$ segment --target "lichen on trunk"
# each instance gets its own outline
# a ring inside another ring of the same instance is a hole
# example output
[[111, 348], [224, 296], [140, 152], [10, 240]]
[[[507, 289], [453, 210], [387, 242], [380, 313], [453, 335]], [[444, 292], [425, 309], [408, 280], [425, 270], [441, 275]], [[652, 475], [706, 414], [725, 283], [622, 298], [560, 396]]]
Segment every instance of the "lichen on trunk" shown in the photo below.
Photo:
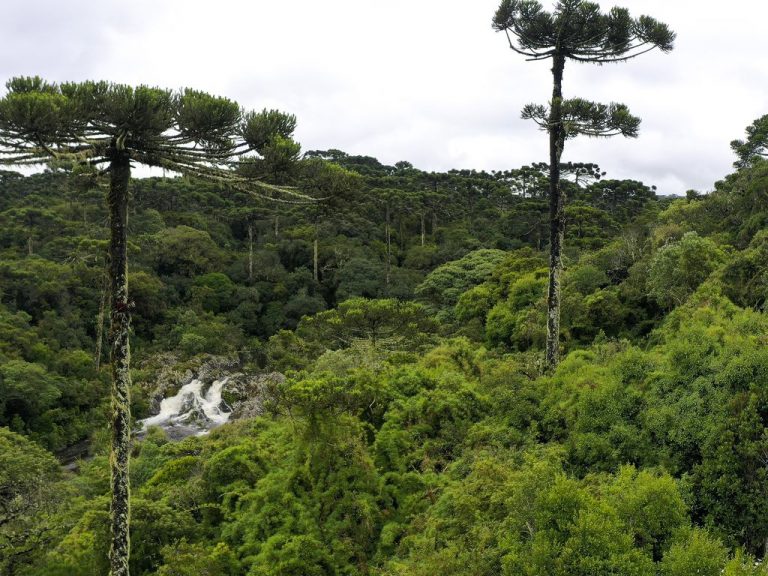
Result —
[[562, 119], [562, 80], [565, 61], [564, 56], [558, 54], [553, 57], [553, 93], [548, 126], [550, 149], [549, 183], [550, 231], [550, 263], [547, 305], [547, 322], [546, 365], [549, 370], [554, 370], [559, 361], [560, 306], [562, 262], [562, 249], [564, 241], [565, 217], [564, 205], [565, 201], [564, 193], [560, 184], [560, 165], [565, 139], [565, 134]]
[[103, 339], [104, 323], [108, 292], [109, 292], [109, 278], [108, 271], [105, 270], [102, 286], [100, 302], [96, 325], [96, 347], [94, 355], [94, 366], [97, 373], [100, 369], [101, 365]]
[[111, 539], [110, 556], [111, 576], [129, 576], [129, 550], [130, 495], [129, 478], [130, 425], [130, 348], [129, 344], [130, 304], [128, 296], [127, 267], [127, 229], [128, 185], [130, 178], [130, 159], [126, 152], [115, 147], [111, 167], [111, 181], [108, 199], [110, 222], [110, 256], [109, 271], [111, 290], [111, 302], [109, 339], [111, 354], [112, 384], [111, 437], [111, 455], [110, 459], [112, 495], [111, 506]]

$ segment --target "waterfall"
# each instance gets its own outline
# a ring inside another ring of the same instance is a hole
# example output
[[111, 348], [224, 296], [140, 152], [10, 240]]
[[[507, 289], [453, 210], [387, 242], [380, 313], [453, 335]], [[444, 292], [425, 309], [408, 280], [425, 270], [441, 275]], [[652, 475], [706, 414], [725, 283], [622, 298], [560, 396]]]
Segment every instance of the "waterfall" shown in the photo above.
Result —
[[180, 438], [185, 436], [206, 434], [211, 429], [221, 425], [228, 421], [232, 411], [222, 398], [222, 390], [229, 377], [213, 382], [203, 396], [203, 381], [195, 379], [181, 387], [177, 394], [162, 400], [158, 414], [138, 422], [145, 432], [149, 426], [160, 426], [172, 437]]

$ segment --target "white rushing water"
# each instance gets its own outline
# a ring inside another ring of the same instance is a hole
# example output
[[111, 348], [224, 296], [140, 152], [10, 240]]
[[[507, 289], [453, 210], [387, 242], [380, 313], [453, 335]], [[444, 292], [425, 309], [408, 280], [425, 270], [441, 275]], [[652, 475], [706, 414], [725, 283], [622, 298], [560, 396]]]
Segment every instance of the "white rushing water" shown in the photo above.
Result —
[[197, 435], [205, 434], [211, 429], [221, 425], [228, 421], [231, 413], [222, 398], [222, 390], [228, 379], [224, 378], [213, 382], [203, 396], [202, 392], [203, 382], [196, 379], [181, 387], [176, 395], [162, 400], [159, 413], [149, 418], [139, 421], [144, 432], [149, 426], [160, 426], [171, 434], [180, 437], [196, 434]]

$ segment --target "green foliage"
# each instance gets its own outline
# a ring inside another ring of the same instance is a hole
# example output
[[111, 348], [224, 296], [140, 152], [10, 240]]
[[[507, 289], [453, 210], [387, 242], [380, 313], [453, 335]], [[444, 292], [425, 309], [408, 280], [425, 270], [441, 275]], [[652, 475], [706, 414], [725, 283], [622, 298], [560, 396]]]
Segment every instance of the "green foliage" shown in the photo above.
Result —
[[481, 249], [470, 253], [458, 260], [440, 266], [430, 273], [416, 289], [416, 295], [437, 309], [454, 306], [462, 293], [488, 279], [499, 264], [505, 259], [506, 255], [502, 250]]
[[48, 576], [63, 576], [67, 575], [84, 576], [96, 576], [108, 573], [109, 567], [107, 556], [109, 547], [108, 536], [109, 525], [108, 504], [106, 498], [102, 496], [94, 505], [80, 510], [81, 514], [69, 531], [58, 543], [54, 549], [40, 552], [47, 552], [37, 561], [32, 573]]
[[487, 315], [493, 303], [493, 293], [491, 287], [485, 283], [474, 287], [462, 293], [455, 307], [457, 321], [464, 322], [474, 319], [480, 319], [484, 322]]
[[330, 349], [350, 346], [355, 340], [369, 340], [374, 347], [381, 346], [391, 349], [408, 349], [426, 342], [435, 325], [422, 305], [412, 302], [403, 302], [392, 299], [369, 300], [364, 298], [354, 298], [341, 303], [336, 309], [303, 318], [297, 331], [298, 335], [307, 340], [317, 342]]
[[0, 430], [0, 552], [0, 568], [4, 573], [11, 574], [41, 547], [48, 543], [49, 518], [62, 494], [55, 493], [62, 475], [59, 465], [53, 456], [34, 443], [2, 426]]
[[743, 307], [750, 307], [760, 310], [764, 309], [768, 298], [768, 272], [764, 264], [768, 256], [768, 232], [760, 231], [753, 238], [747, 249], [739, 253], [724, 267], [721, 277], [723, 285], [723, 292], [735, 303]]
[[[665, 202], [640, 182], [605, 180], [596, 165], [562, 166], [571, 204], [563, 293], [563, 360], [556, 372], [542, 376], [546, 271], [546, 171], [535, 165], [492, 175], [469, 170], [429, 175], [404, 162], [394, 166], [335, 150], [307, 154], [312, 162], [291, 168], [280, 162], [297, 152], [296, 144], [266, 130], [291, 130], [290, 118], [266, 114], [250, 126], [264, 154], [239, 169], [290, 181], [313, 196], [339, 195], [328, 207], [250, 208], [247, 194], [187, 178], [134, 180], [132, 188], [131, 292], [136, 365], [135, 405], [147, 409], [157, 370], [175, 351], [181, 373], [199, 364], [198, 354], [238, 355], [243, 372], [260, 367], [285, 373], [259, 388], [261, 417], [233, 421], [204, 436], [171, 441], [157, 428], [133, 443], [132, 466], [134, 575], [199, 574], [460, 575], [683, 574], [760, 574], [768, 530], [765, 463], [768, 404], [765, 303], [766, 167], [758, 160], [718, 183], [712, 194]], [[109, 468], [103, 452], [108, 375], [94, 364], [106, 236], [98, 188], [85, 195], [58, 169], [30, 177], [0, 172], [0, 252], [0, 552], [0, 572], [24, 575], [104, 575], [109, 537]], [[232, 103], [185, 91], [184, 126], [190, 136], [209, 132], [208, 149], [222, 148], [236, 116]], [[146, 112], [170, 105], [166, 92], [146, 89], [115, 94], [116, 115], [130, 102], [137, 104], [136, 130], [153, 139], [165, 121]], [[77, 89], [96, 94], [108, 85], [59, 88], [28, 78], [13, 85], [30, 106], [53, 106], [60, 119], [40, 128], [54, 132], [67, 107], [61, 97]], [[70, 475], [42, 448], [63, 449], [91, 436], [89, 455]], [[215, 111], [224, 127], [217, 135], [205, 118]], [[318, 275], [313, 274], [313, 239], [318, 239]]]
[[679, 542], [673, 544], [661, 563], [662, 573], [666, 576], [680, 576], [692, 574], [701, 574], [707, 576], [716, 576], [722, 573], [727, 557], [727, 551], [723, 544], [701, 530], [693, 529], [688, 535]]
[[762, 116], [754, 121], [751, 125], [746, 128], [747, 140], [735, 140], [731, 142], [731, 147], [738, 157], [738, 160], [733, 165], [738, 168], [743, 168], [754, 162], [759, 162], [760, 158], [768, 155], [766, 148], [768, 137], [768, 116]]
[[234, 307], [236, 302], [234, 301], [236, 287], [229, 277], [221, 273], [215, 272], [196, 277], [191, 292], [191, 298], [199, 302], [201, 306], [206, 312], [219, 313], [226, 311]]
[[[571, 138], [581, 135], [594, 136], [605, 136], [622, 135], [628, 137], [637, 137], [641, 119], [630, 114], [626, 105], [613, 103], [607, 105], [593, 102], [578, 98], [561, 100], [561, 120], [565, 138]], [[545, 129], [552, 112], [547, 106], [528, 104], [522, 109], [521, 118], [532, 120]]]
[[352, 258], [340, 267], [336, 275], [338, 286], [336, 292], [336, 296], [341, 302], [355, 297], [374, 298], [383, 297], [385, 271], [378, 263], [365, 258]]
[[483, 454], [464, 464], [468, 469], [447, 488], [427, 515], [426, 522], [404, 540], [400, 548], [401, 559], [390, 563], [392, 574], [421, 574], [420, 565], [438, 566], [449, 574], [523, 574], [592, 574], [596, 573], [655, 574], [654, 563], [644, 545], [666, 550], [672, 534], [685, 524], [684, 505], [674, 481], [669, 476], [640, 473], [631, 468], [623, 468], [616, 477], [594, 478], [583, 483], [567, 478], [563, 472], [555, 450], [517, 456]]
[[235, 555], [225, 544], [220, 542], [214, 546], [203, 546], [199, 543], [191, 544], [183, 540], [162, 549], [163, 565], [154, 574], [158, 576], [235, 576], [239, 573], [239, 563]]
[[[49, 83], [39, 78], [19, 77], [6, 82], [7, 93], [0, 103], [0, 131], [2, 160], [7, 163], [40, 164], [52, 157], [60, 161], [91, 166], [114, 160], [110, 149], [128, 153], [132, 160], [189, 174], [243, 183], [233, 172], [222, 168], [236, 156], [242, 161], [266, 159], [275, 149], [289, 142], [296, 125], [295, 117], [275, 110], [244, 113], [236, 102], [188, 88], [177, 92], [145, 86], [131, 86], [106, 82]], [[241, 156], [252, 150], [259, 156]]]
[[156, 236], [156, 265], [158, 272], [162, 275], [177, 274], [190, 277], [210, 271], [213, 265], [221, 259], [222, 255], [219, 249], [213, 241], [209, 233], [186, 226], [179, 226], [174, 228], [166, 229]]
[[[328, 351], [326, 332], [366, 330], [365, 312], [398, 310], [385, 302], [355, 301], [335, 313], [309, 319], [303, 337], [285, 331], [269, 345], [290, 348], [303, 369], [269, 388], [268, 416], [219, 428], [206, 437], [173, 443], [154, 435], [144, 441], [134, 462], [136, 520], [133, 539], [141, 554], [133, 563], [137, 574], [212, 573], [421, 574], [437, 568], [449, 574], [687, 574], [696, 569], [748, 574], [755, 568], [738, 555], [729, 557], [729, 547], [758, 551], [766, 535], [762, 466], [766, 368], [768, 364], [758, 336], [767, 330], [761, 313], [737, 308], [710, 285], [673, 312], [643, 348], [608, 339], [568, 355], [553, 376], [541, 377], [524, 354], [500, 355], [465, 338], [444, 341], [417, 356], [360, 343]], [[97, 573], [99, 543], [104, 534], [98, 504], [83, 504], [89, 509], [63, 528], [56, 548], [36, 561], [41, 573], [54, 573], [52, 566], [66, 567], [74, 573]], [[586, 267], [579, 286], [598, 295], [605, 277]], [[97, 471], [85, 467], [79, 490], [101, 485]], [[507, 296], [522, 305], [531, 301], [512, 285]], [[344, 314], [356, 320], [345, 325]]]
[[190, 309], [174, 314], [174, 325], [167, 327], [170, 329], [167, 342], [173, 347], [190, 356], [206, 352], [214, 354], [224, 354], [231, 353], [241, 347], [243, 342], [243, 335], [241, 331], [227, 322], [225, 318], [209, 312], [197, 313]]
[[578, 61], [595, 62], [618, 61], [630, 58], [650, 44], [665, 52], [671, 51], [675, 35], [666, 25], [646, 16], [633, 20], [626, 9], [615, 8], [605, 14], [601, 13], [597, 4], [578, 0], [572, 0], [558, 3], [552, 13], [544, 12], [540, 3], [517, 0], [503, 0], [494, 16], [493, 25], [496, 30], [512, 30], [519, 42], [519, 51], [532, 57], [545, 57], [555, 38], [559, 38], [558, 47], [566, 56]]
[[264, 110], [258, 113], [251, 112], [246, 115], [244, 125], [242, 131], [245, 141], [258, 151], [261, 152], [277, 138], [288, 139], [296, 128], [296, 117], [292, 115], [282, 113], [277, 110]]
[[618, 223], [605, 211], [579, 202], [574, 202], [565, 208], [567, 222], [566, 233], [566, 239], [578, 247], [593, 249], [601, 247], [619, 231]]
[[60, 386], [56, 378], [47, 373], [44, 366], [19, 360], [13, 360], [0, 367], [0, 395], [3, 399], [4, 425], [16, 415], [27, 418], [52, 406], [61, 395]]
[[168, 309], [167, 295], [168, 291], [164, 283], [157, 277], [146, 272], [136, 272], [129, 274], [128, 280], [131, 293], [135, 303], [134, 313], [132, 319], [132, 324], [136, 333], [143, 337], [150, 337], [155, 326], [162, 324]]
[[[331, 165], [315, 157], [292, 175], [302, 188], [315, 196], [335, 198], [328, 208], [268, 208], [255, 212], [245, 194], [189, 178], [135, 179], [132, 184], [130, 260], [133, 268], [129, 278], [135, 360], [140, 362], [158, 352], [174, 349], [185, 357], [204, 352], [228, 353], [238, 350], [262, 362], [260, 345], [282, 329], [297, 327], [302, 317], [326, 310], [351, 297], [410, 299], [427, 272], [447, 259], [461, 258], [475, 247], [536, 244], [523, 226], [499, 232], [506, 222], [497, 215], [517, 213], [528, 200], [505, 193], [494, 176], [472, 171], [430, 175], [413, 168], [386, 167], [373, 161], [334, 153], [329, 155], [345, 165]], [[4, 257], [0, 270], [0, 362], [18, 360], [43, 366], [50, 376], [60, 379], [62, 394], [44, 419], [36, 407], [29, 418], [18, 416], [14, 429], [25, 430], [49, 446], [58, 448], [85, 438], [104, 418], [102, 401], [108, 389], [101, 376], [88, 368], [87, 356], [95, 363], [100, 303], [106, 296], [104, 262], [108, 234], [104, 224], [103, 193], [92, 173], [62, 163], [52, 171], [29, 177], [10, 174], [2, 179], [0, 201], [4, 224], [0, 245]], [[460, 333], [484, 342], [487, 313], [507, 294], [507, 287], [521, 271], [532, 271], [546, 264], [539, 252], [510, 256], [495, 276], [489, 272], [501, 251], [487, 262], [477, 262], [477, 272], [458, 272], [455, 288], [435, 284], [430, 300], [442, 301], [442, 289], [450, 296], [434, 319], [452, 322], [439, 328], [445, 334]], [[339, 343], [299, 343], [291, 359], [281, 362], [279, 338], [263, 347], [273, 366], [301, 368]], [[385, 285], [384, 247], [377, 191], [391, 191], [392, 262], [389, 287]], [[306, 223], [307, 216], [319, 218], [319, 279], [312, 276], [312, 242], [316, 227]], [[468, 287], [476, 286], [483, 297], [466, 310], [453, 306]], [[396, 346], [405, 349], [414, 341], [423, 342], [434, 328], [425, 325]], [[203, 120], [204, 100], [189, 104], [190, 123]], [[471, 208], [458, 193], [482, 191], [489, 193], [488, 201], [477, 195]], [[370, 166], [373, 172], [364, 177], [348, 171]], [[352, 353], [336, 358], [343, 366], [352, 361]], [[226, 117], [227, 103], [215, 101], [211, 109], [221, 106]], [[102, 326], [104, 339], [109, 318], [106, 313]], [[109, 351], [102, 345], [101, 364]], [[532, 216], [539, 217], [543, 210], [539, 205]], [[529, 315], [529, 328], [538, 320]], [[87, 90], [105, 89], [93, 84]], [[33, 254], [27, 254], [31, 237]]]
[[85, 435], [90, 428], [103, 420], [98, 402], [103, 392], [103, 383], [96, 378], [92, 365], [92, 357], [81, 351], [67, 351], [61, 353], [49, 369], [41, 363], [15, 359], [0, 362], [0, 425], [9, 427], [16, 432], [27, 434], [51, 450], [58, 450], [74, 443]]
[[541, 346], [546, 336], [546, 330], [543, 321], [545, 313], [542, 307], [546, 293], [547, 276], [545, 272], [540, 271], [521, 276], [510, 285], [506, 301], [497, 303], [488, 313], [486, 321], [486, 337], [489, 344], [494, 345], [506, 345], [518, 350], [524, 351], [533, 346]]
[[[675, 35], [668, 26], [646, 15], [632, 20], [627, 9], [615, 7], [606, 13], [602, 13], [598, 4], [581, 0], [568, 0], [557, 2], [552, 13], [545, 12], [541, 4], [534, 0], [503, 0], [493, 17], [493, 29], [505, 33], [510, 49], [531, 61], [552, 60], [552, 99], [548, 106], [529, 104], [522, 109], [522, 119], [532, 119], [549, 136], [550, 275], [547, 304], [546, 364], [551, 371], [557, 366], [560, 356], [560, 337], [562, 256], [567, 216], [565, 204], [568, 186], [561, 184], [562, 155], [567, 140], [576, 136], [605, 137], [619, 135], [637, 137], [640, 119], [630, 114], [626, 105], [613, 102], [606, 105], [577, 98], [563, 99], [562, 85], [566, 61], [599, 64], [627, 61], [656, 48], [664, 52], [672, 51]], [[591, 235], [602, 228], [612, 228], [610, 217], [593, 208], [571, 206], [570, 221], [593, 220]], [[577, 238], [583, 233], [579, 227]]]
[[255, 576], [265, 576], [269, 575], [282, 576], [331, 576], [336, 573], [331, 559], [320, 542], [311, 536], [300, 535], [287, 538], [275, 537], [267, 541], [262, 552], [256, 557], [249, 574]]
[[758, 576], [763, 575], [767, 572], [765, 565], [755, 561], [755, 559], [748, 554], [744, 554], [741, 550], [737, 550], [733, 557], [726, 565], [722, 573], [726, 576]]
[[724, 260], [723, 251], [711, 240], [699, 237], [694, 231], [686, 234], [678, 241], [671, 243], [661, 248], [653, 258], [649, 272], [648, 283], [649, 294], [665, 307], [672, 308], [683, 303], [696, 289]]
[[306, 368], [315, 358], [321, 354], [324, 348], [321, 343], [308, 342], [298, 336], [293, 331], [282, 330], [270, 338], [267, 345], [267, 354], [269, 366], [281, 372]]

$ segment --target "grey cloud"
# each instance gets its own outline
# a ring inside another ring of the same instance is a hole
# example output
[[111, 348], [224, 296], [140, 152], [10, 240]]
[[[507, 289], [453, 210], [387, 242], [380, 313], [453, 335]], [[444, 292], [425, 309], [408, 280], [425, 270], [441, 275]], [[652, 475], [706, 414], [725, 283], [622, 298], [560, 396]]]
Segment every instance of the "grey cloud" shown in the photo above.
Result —
[[[0, 82], [13, 75], [41, 75], [54, 80], [95, 78], [138, 83], [161, 83], [172, 88], [189, 85], [233, 98], [248, 108], [277, 107], [299, 116], [298, 136], [305, 149], [332, 147], [374, 156], [389, 163], [405, 159], [426, 170], [453, 168], [503, 169], [546, 159], [546, 136], [518, 117], [526, 102], [546, 102], [551, 92], [547, 63], [528, 63], [508, 49], [503, 35], [492, 32], [489, 22], [499, 0], [392, 0], [374, 3], [348, 0], [265, 2], [181, 0], [135, 0], [128, 2], [85, 0], [5, 0], [0, 28], [6, 48], [0, 55]], [[596, 161], [614, 177], [636, 178], [680, 194], [689, 188], [708, 190], [731, 170], [732, 156], [728, 145], [755, 118], [768, 112], [768, 67], [761, 55], [768, 7], [763, 0], [743, 0], [724, 13], [717, 3], [686, 0], [615, 0], [635, 14], [650, 13], [678, 31], [677, 49], [668, 55], [650, 54], [626, 64], [600, 67], [568, 65], [565, 82], [565, 95], [625, 103], [644, 120], [638, 140], [572, 141], [565, 155], [574, 160]]]

